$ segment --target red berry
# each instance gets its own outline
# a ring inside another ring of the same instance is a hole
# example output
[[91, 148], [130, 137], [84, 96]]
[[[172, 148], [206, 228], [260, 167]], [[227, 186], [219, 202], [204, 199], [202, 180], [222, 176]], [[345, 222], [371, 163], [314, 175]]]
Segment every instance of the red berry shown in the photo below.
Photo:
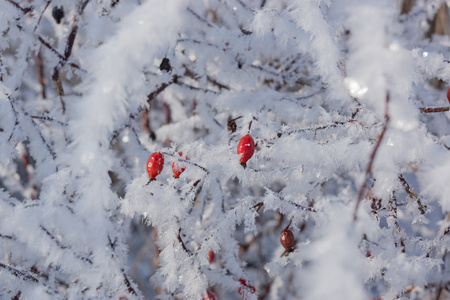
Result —
[[150, 179], [155, 179], [157, 175], [158, 175], [162, 172], [164, 165], [164, 156], [159, 152], [154, 152], [149, 158], [147, 162], [147, 169]]
[[216, 299], [213, 293], [211, 292], [205, 292], [203, 300], [214, 300]]
[[447, 94], [447, 98], [450, 103], [450, 88], [448, 88]]
[[239, 287], [238, 292], [241, 296], [242, 295], [244, 294], [246, 290], [248, 290], [252, 293], [254, 293], [256, 292], [256, 288], [253, 286], [247, 283], [245, 279], [241, 278], [240, 277], [239, 281], [243, 287]]
[[209, 250], [208, 253], [208, 259], [210, 264], [214, 261], [215, 257], [215, 253], [211, 250]]
[[[183, 166], [178, 162], [173, 162], [172, 166], [173, 172], [173, 177], [177, 178], [183, 173], [186, 168]], [[178, 155], [184, 159], [187, 159], [187, 156], [184, 156], [183, 158], [183, 153], [181, 152], [179, 152]]]
[[287, 228], [283, 229], [280, 235], [280, 242], [285, 249], [288, 250], [292, 249], [295, 243], [294, 235], [293, 235], [292, 231]]
[[253, 156], [255, 149], [255, 144], [253, 138], [249, 135], [247, 134], [241, 138], [238, 144], [237, 151], [237, 152], [240, 156], [240, 161], [241, 163], [245, 163]]

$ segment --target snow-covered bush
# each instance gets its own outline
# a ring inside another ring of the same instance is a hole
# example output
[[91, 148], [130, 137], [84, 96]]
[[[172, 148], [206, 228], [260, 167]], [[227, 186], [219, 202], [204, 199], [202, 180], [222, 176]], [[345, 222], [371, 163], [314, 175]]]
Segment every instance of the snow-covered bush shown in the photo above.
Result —
[[[437, 12], [449, 16], [444, 0], [391, 1], [387, 0], [87, 0], [0, 0], [0, 299], [444, 299], [450, 295], [450, 214], [450, 124], [446, 94], [450, 79], [450, 37], [432, 34]], [[237, 151], [239, 140], [248, 133], [256, 143], [253, 156], [245, 164]], [[147, 159], [158, 151], [164, 156], [164, 169], [147, 173]]]

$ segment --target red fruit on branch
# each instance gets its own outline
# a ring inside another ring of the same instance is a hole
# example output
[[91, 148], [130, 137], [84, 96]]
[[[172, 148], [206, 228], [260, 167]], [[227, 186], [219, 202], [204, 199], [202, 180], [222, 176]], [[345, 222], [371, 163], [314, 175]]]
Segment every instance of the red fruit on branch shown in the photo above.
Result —
[[254, 293], [256, 292], [256, 288], [253, 286], [247, 283], [245, 279], [241, 278], [239, 280], [240, 284], [241, 282], [242, 287], [239, 287], [238, 292], [242, 297], [245, 293], [245, 291], [251, 291], [249, 292]]
[[[183, 173], [186, 168], [178, 162], [173, 162], [172, 167], [173, 173], [173, 177], [178, 179], [182, 172]], [[187, 159], [187, 156], [184, 156], [183, 158], [183, 153], [181, 152], [179, 152], [178, 155], [184, 159]]]
[[237, 147], [237, 152], [239, 156], [240, 154], [240, 160], [241, 164], [245, 169], [246, 165], [246, 162], [253, 156], [255, 149], [255, 143], [253, 139], [250, 135], [246, 134], [248, 135], [243, 136], [240, 140]]
[[210, 264], [214, 261], [215, 257], [215, 253], [211, 250], [209, 250], [208, 253], [208, 260]]
[[295, 243], [295, 239], [293, 234], [291, 230], [287, 229], [289, 228], [287, 227], [283, 229], [280, 235], [280, 242], [284, 248], [288, 251], [292, 249], [293, 248]]
[[150, 179], [151, 180], [155, 180], [156, 176], [160, 174], [162, 172], [164, 165], [164, 156], [159, 152], [154, 152], [149, 158], [147, 162], [147, 169]]
[[450, 88], [448, 88], [447, 94], [447, 98], [450, 103]]
[[204, 300], [214, 300], [216, 299], [213, 293], [211, 292], [205, 292], [203, 299]]

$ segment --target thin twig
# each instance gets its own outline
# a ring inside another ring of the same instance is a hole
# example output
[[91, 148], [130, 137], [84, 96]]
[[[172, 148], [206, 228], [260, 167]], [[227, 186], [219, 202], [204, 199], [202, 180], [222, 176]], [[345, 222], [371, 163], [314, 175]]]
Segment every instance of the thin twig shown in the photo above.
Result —
[[219, 82], [215, 79], [211, 77], [208, 74], [207, 79], [207, 81], [216, 86], [220, 89], [230, 90], [231, 89], [227, 86]]
[[78, 25], [75, 24], [72, 28], [72, 29], [68, 37], [64, 53], [64, 61], [66, 62], [70, 56], [73, 48], [74, 43], [78, 29]]
[[186, 247], [181, 237], [181, 229], [180, 227], [179, 232], [177, 238], [178, 240], [181, 244], [184, 251], [190, 256], [194, 255], [186, 248]]
[[6, 0], [4, 1], [8, 2], [20, 10], [25, 14], [26, 14], [33, 10], [33, 6], [30, 6], [26, 8], [21, 7], [19, 4], [14, 1], [10, 0]]
[[40, 14], [37, 22], [36, 23], [35, 28], [34, 26], [34, 31], [36, 31], [38, 26], [40, 23], [43, 15], [47, 9], [49, 5], [51, 2], [52, 1], [47, 1], [44, 7], [44, 8]]
[[260, 212], [259, 211], [264, 204], [263, 202], [260, 202], [256, 204], [251, 208], [255, 208], [256, 212]]
[[204, 89], [192, 86], [187, 84], [183, 82], [177, 82], [177, 85], [193, 90], [197, 91], [201, 91], [205, 93], [219, 94], [216, 92], [208, 89]]
[[208, 42], [206, 42], [191, 38], [181, 38], [176, 41], [176, 44], [180, 43], [184, 43], [199, 44], [199, 45], [212, 47], [223, 51], [225, 52], [228, 49], [224, 48], [220, 48], [218, 45]]
[[274, 140], [284, 135], [289, 135], [293, 134], [306, 132], [311, 131], [325, 130], [330, 128], [334, 128], [339, 126], [343, 126], [349, 123], [352, 123], [356, 121], [352, 119], [351, 119], [345, 122], [340, 122], [340, 121], [325, 125], [314, 127], [289, 130], [289, 131], [278, 132], [276, 137], [271, 138], [262, 140], [262, 142], [266, 142]]
[[147, 96], [147, 102], [149, 103], [153, 100], [170, 85], [177, 81], [177, 76], [174, 75], [171, 81], [162, 83], [160, 86], [156, 87], [156, 89]]
[[363, 182], [359, 190], [357, 198], [353, 216], [353, 220], [356, 221], [357, 217], [357, 212], [365, 190], [366, 189], [367, 181], [371, 172], [373, 163], [384, 136], [387, 130], [390, 118], [389, 111], [389, 104], [390, 96], [388, 92], [386, 95], [385, 108], [384, 123], [383, 128], [377, 142], [376, 142], [375, 146], [372, 151], [369, 162], [366, 169]]
[[67, 126], [67, 124], [61, 121], [54, 119], [50, 117], [44, 116], [40, 116], [30, 115], [30, 117], [34, 119], [38, 119], [48, 121], [55, 122], [63, 126]]
[[418, 195], [413, 192], [410, 186], [401, 173], [398, 177], [404, 187], [405, 191], [412, 199], [416, 200], [418, 204], [418, 208], [423, 216], [425, 213], [425, 208], [418, 196]]
[[122, 273], [124, 277], [124, 282], [127, 287], [129, 293], [137, 296], [137, 292], [135, 290], [132, 286], [130, 281], [127, 276], [124, 270], [125, 269], [121, 269]]
[[28, 281], [38, 282], [38, 279], [35, 277], [24, 271], [22, 271], [7, 265], [0, 262], [0, 267], [6, 270], [12, 274], [13, 275], [23, 280]]
[[445, 112], [450, 110], [450, 106], [446, 106], [448, 107], [442, 107], [428, 108], [430, 107], [423, 108], [419, 108], [420, 112], [423, 113], [430, 113]]
[[187, 8], [188, 12], [189, 12], [193, 15], [200, 21], [206, 25], [211, 28], [215, 27], [211, 24], [205, 19], [195, 12], [189, 7]]
[[[64, 60], [65, 59], [63, 55], [60, 53], [53, 47], [40, 36], [38, 36], [38, 39], [41, 43], [55, 54], [57, 55], [60, 60]], [[21, 27], [18, 28], [21, 29]]]
[[[63, 55], [60, 53], [52, 46], [46, 41], [45, 41], [43, 37], [39, 35], [37, 35], [37, 37], [40, 43], [42, 44], [57, 56], [61, 60], [59, 61], [64, 61], [65, 59], [64, 55]], [[69, 63], [69, 65], [73, 68], [86, 72], [85, 70], [81, 69], [81, 67], [76, 64], [72, 62]], [[24, 29], [19, 25], [17, 25], [18, 28], [22, 30]]]
[[290, 203], [292, 205], [296, 206], [296, 207], [306, 211], [315, 212], [316, 214], [317, 210], [312, 207], [310, 207], [302, 205], [296, 203], [286, 199], [283, 197], [279, 195], [276, 196], [282, 201], [285, 201]]
[[36, 66], [36, 70], [38, 75], [39, 82], [41, 87], [41, 97], [44, 99], [46, 99], [46, 94], [45, 90], [46, 82], [44, 72], [44, 68], [42, 60], [41, 54], [39, 51], [35, 57]]
[[8, 239], [10, 240], [14, 240], [16, 239], [12, 236], [0, 234], [0, 238]]
[[87, 262], [92, 265], [93, 263], [89, 258], [82, 256], [78, 254], [73, 251], [70, 246], [67, 246], [60, 242], [53, 234], [49, 232], [49, 230], [44, 227], [45, 226], [40, 225], [41, 230], [42, 230], [55, 242], [58, 247], [64, 250], [67, 249], [72, 251], [73, 255], [83, 261]]
[[199, 168], [205, 172], [208, 173], [210, 172], [204, 167], [196, 163], [189, 160], [184, 159], [179, 157], [176, 157], [179, 155], [175, 155], [171, 153], [167, 152], [161, 152], [162, 154], [174, 157], [176, 159], [180, 162], [187, 163], [195, 166]]

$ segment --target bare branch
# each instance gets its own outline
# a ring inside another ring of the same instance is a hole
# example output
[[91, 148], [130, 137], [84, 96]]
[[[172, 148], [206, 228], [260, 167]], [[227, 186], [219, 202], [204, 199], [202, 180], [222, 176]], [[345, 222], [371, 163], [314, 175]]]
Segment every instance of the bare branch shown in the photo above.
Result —
[[137, 292], [135, 290], [132, 286], [130, 281], [127, 276], [124, 270], [125, 269], [121, 269], [124, 279], [124, 282], [127, 287], [129, 293], [137, 296]]
[[87, 262], [92, 265], [93, 263], [89, 258], [82, 256], [74, 252], [73, 251], [70, 246], [67, 246], [65, 245], [57, 239], [54, 235], [49, 232], [50, 231], [43, 226], [41, 224], [40, 227], [54, 242], [55, 242], [58, 247], [64, 250], [66, 249], [71, 250], [75, 257], [76, 257], [83, 261]]
[[0, 268], [2, 268], [6, 270], [13, 275], [25, 281], [32, 281], [37, 283], [38, 281], [38, 279], [30, 274], [24, 271], [22, 271], [7, 265], [0, 262]]
[[428, 108], [430, 107], [423, 108], [419, 108], [421, 113], [432, 113], [445, 112], [450, 110], [450, 106], [446, 106], [448, 107], [442, 107]]
[[213, 25], [211, 24], [205, 19], [192, 10], [190, 7], [187, 8], [188, 12], [189, 12], [196, 17], [199, 21], [203, 23], [207, 26], [211, 28], [213, 28]]
[[356, 221], [357, 217], [357, 212], [365, 190], [367, 185], [367, 181], [369, 177], [370, 171], [371, 173], [373, 163], [384, 136], [387, 130], [390, 118], [389, 111], [389, 102], [390, 98], [389, 93], [386, 94], [385, 107], [384, 124], [380, 135], [374, 147], [370, 156], [369, 162], [366, 169], [363, 182], [359, 189], [355, 207], [353, 216], [353, 220]]
[[10, 0], [3, 0], [7, 2], [8, 2], [20, 10], [25, 14], [26, 14], [32, 11], [33, 10], [33, 6], [31, 6], [24, 8], [20, 6], [17, 2]]
[[176, 75], [174, 75], [171, 81], [163, 83], [160, 86], [156, 87], [156, 89], [147, 96], [147, 102], [149, 103], [152, 101], [162, 92], [169, 86], [178, 80]]
[[426, 206], [423, 205], [417, 194], [415, 194], [412, 190], [410, 186], [401, 173], [398, 177], [400, 181], [404, 187], [406, 193], [413, 199], [417, 201], [418, 205], [418, 209], [420, 210], [421, 214], [425, 214], [425, 210]]

